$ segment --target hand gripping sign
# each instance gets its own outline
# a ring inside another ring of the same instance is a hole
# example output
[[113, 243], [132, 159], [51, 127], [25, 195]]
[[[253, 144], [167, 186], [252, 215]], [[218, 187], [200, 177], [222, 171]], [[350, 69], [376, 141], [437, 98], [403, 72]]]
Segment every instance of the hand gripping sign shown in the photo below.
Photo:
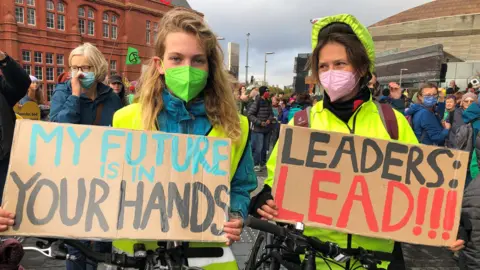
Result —
[[292, 126], [282, 126], [279, 139], [277, 161], [273, 194], [279, 210], [278, 220], [286, 222], [302, 221], [309, 226], [331, 229], [354, 234], [433, 246], [448, 246], [456, 240], [459, 222], [464, 185], [468, 163], [468, 152], [422, 145], [408, 145], [397, 142], [366, 138], [348, 134], [333, 133]]
[[193, 240], [215, 242], [225, 242], [222, 230], [229, 204], [230, 155], [231, 147], [230, 140], [225, 139], [154, 132], [123, 130], [97, 126], [75, 125], [19, 120], [16, 125], [9, 171], [3, 199], [3, 208], [16, 214], [15, 225], [3, 234], [89, 239]]

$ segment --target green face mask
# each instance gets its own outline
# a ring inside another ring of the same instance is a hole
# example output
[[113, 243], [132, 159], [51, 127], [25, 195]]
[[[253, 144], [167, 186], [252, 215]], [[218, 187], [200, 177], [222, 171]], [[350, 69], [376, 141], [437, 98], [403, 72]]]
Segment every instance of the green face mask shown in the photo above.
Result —
[[183, 66], [179, 67], [170, 68], [165, 71], [165, 80], [167, 88], [176, 96], [184, 101], [188, 102], [199, 95], [203, 90], [207, 84], [208, 74], [206, 71], [188, 66]]

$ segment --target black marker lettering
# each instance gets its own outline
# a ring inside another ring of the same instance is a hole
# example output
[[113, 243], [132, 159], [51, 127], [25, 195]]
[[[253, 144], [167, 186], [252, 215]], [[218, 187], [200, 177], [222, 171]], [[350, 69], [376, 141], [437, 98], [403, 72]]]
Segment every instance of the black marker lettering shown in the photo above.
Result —
[[87, 194], [86, 193], [86, 187], [84, 178], [80, 178], [78, 181], [77, 190], [77, 202], [75, 208], [75, 212], [74, 217], [70, 219], [68, 216], [68, 201], [69, 203], [68, 191], [67, 178], [62, 178], [60, 185], [60, 218], [63, 224], [67, 226], [72, 226], [78, 224], [83, 214]]
[[13, 230], [18, 230], [22, 222], [24, 207], [25, 202], [26, 198], [26, 191], [32, 187], [41, 175], [41, 173], [39, 172], [35, 174], [24, 184], [16, 172], [11, 172], [10, 174], [14, 182], [17, 186], [19, 190], [18, 197], [15, 214], [15, 222], [13, 226]]
[[[451, 150], [443, 148], [440, 149], [436, 149], [434, 150], [428, 155], [427, 160], [428, 163], [432, 169], [437, 175], [437, 181], [433, 183], [430, 182], [426, 184], [426, 187], [431, 188], [441, 187], [443, 185], [444, 181], [444, 176], [442, 171], [438, 166], [439, 161], [437, 163], [438, 156], [446, 154], [451, 159], [454, 155]], [[442, 164], [447, 164], [447, 162], [442, 162]]]
[[[335, 169], [340, 161], [343, 154], [346, 154], [350, 155], [352, 166], [353, 171], [356, 173], [358, 172], [358, 165], [355, 148], [354, 143], [354, 137], [352, 136], [344, 136], [341, 141], [329, 166], [330, 169]], [[348, 142], [349, 145], [349, 149], [345, 149], [345, 148]]]
[[402, 179], [403, 178], [399, 175], [393, 174], [389, 171], [391, 166], [396, 166], [401, 167], [403, 164], [403, 160], [398, 158], [394, 158], [392, 157], [392, 153], [399, 153], [404, 154], [408, 153], [408, 146], [396, 143], [390, 142], [387, 145], [384, 163], [381, 177], [384, 179], [389, 180], [399, 181], [399, 183]]
[[160, 217], [161, 231], [164, 232], [169, 232], [169, 221], [167, 215], [166, 203], [165, 196], [165, 192], [162, 183], [156, 182], [152, 191], [144, 213], [140, 228], [142, 230], [146, 228], [148, 224], [152, 210], [157, 209], [159, 210]]
[[424, 156], [423, 151], [420, 147], [414, 146], [409, 149], [410, 150], [407, 161], [406, 171], [406, 175], [405, 184], [408, 184], [407, 185], [411, 184], [411, 174], [413, 173], [418, 182], [422, 185], [424, 185], [426, 180], [425, 179], [421, 172], [419, 171], [418, 167], [423, 161]]
[[[361, 165], [360, 172], [363, 173], [369, 173], [373, 172], [377, 170], [381, 167], [384, 157], [382, 151], [378, 145], [374, 140], [370, 139], [365, 139], [363, 142], [361, 160]], [[375, 156], [375, 160], [372, 165], [368, 168], [367, 167], [366, 162], [367, 164], [367, 159], [369, 160], [374, 156]], [[369, 155], [368, 149], [371, 148], [375, 153]]]
[[[191, 232], [196, 232], [194, 233], [202, 232], [206, 231], [210, 226], [213, 220], [214, 216], [214, 200], [212, 195], [209, 189], [203, 183], [199, 182], [193, 183], [192, 196], [192, 206], [190, 222], [191, 222]], [[198, 224], [199, 200], [199, 192], [201, 192], [204, 194], [208, 205], [201, 207], [207, 211], [205, 218], [201, 224]]]
[[126, 207], [134, 207], [135, 210], [133, 222], [133, 228], [137, 230], [140, 226], [142, 215], [143, 206], [144, 186], [144, 182], [142, 181], [138, 182], [137, 187], [136, 195], [136, 199], [130, 201], [125, 199], [126, 193], [126, 181], [122, 179], [121, 183], [120, 202], [118, 221], [117, 224], [117, 229], [123, 229], [125, 210]]
[[[30, 195], [27, 204], [26, 210], [27, 216], [30, 221], [33, 225], [44, 225], [50, 222], [53, 218], [55, 213], [58, 208], [59, 200], [59, 192], [58, 188], [53, 181], [46, 179], [42, 179], [37, 182]], [[43, 186], [50, 188], [52, 193], [52, 203], [47, 214], [44, 218], [41, 219], [35, 216], [35, 203], [39, 194]]]
[[190, 195], [191, 183], [186, 183], [184, 187], [183, 200], [180, 194], [176, 183], [170, 181], [168, 188], [168, 216], [170, 219], [173, 215], [173, 208], [176, 204], [177, 211], [181, 221], [181, 228], [185, 228], [189, 225]]
[[311, 167], [321, 169], [323, 169], [327, 167], [327, 163], [315, 162], [314, 160], [316, 156], [326, 156], [328, 152], [321, 150], [315, 149], [315, 145], [318, 141], [319, 142], [327, 144], [330, 140], [330, 135], [325, 133], [316, 132], [312, 132], [310, 135], [309, 147], [308, 150], [305, 164], [307, 167]]
[[[224, 185], [219, 185], [215, 190], [214, 195], [214, 199], [217, 206], [227, 213], [229, 211], [227, 203], [221, 200], [221, 196], [222, 192], [224, 192], [228, 195], [228, 187]], [[212, 234], [218, 236], [222, 234], [223, 232], [221, 229], [222, 226], [218, 226], [216, 223], [212, 223], [211, 230]]]
[[[93, 178], [90, 184], [89, 198], [85, 221], [85, 228], [86, 232], [92, 231], [93, 223], [93, 217], [96, 215], [101, 229], [105, 232], [109, 231], [109, 226], [101, 209], [100, 208], [100, 204], [104, 202], [108, 198], [109, 192], [109, 187], [107, 183], [100, 179]], [[99, 186], [102, 190], [101, 198], [96, 201], [96, 194], [97, 194], [96, 190]]]
[[291, 157], [291, 150], [293, 139], [293, 130], [290, 128], [286, 128], [282, 154], [282, 163], [287, 164], [296, 165], [300, 165], [300, 166], [304, 164], [304, 161]]

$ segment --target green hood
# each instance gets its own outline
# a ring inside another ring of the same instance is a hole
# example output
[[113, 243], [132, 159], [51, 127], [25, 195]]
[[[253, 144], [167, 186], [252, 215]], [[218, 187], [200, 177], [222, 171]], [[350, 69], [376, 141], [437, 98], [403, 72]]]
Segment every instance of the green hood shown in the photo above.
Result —
[[369, 32], [367, 28], [358, 21], [354, 16], [347, 14], [340, 14], [338, 15], [331, 16], [320, 19], [314, 23], [312, 30], [312, 51], [316, 48], [318, 41], [318, 35], [323, 28], [330, 24], [335, 23], [344, 23], [350, 26], [361, 42], [364, 46], [366, 50], [371, 62], [370, 71], [373, 72], [375, 68], [375, 52], [374, 43], [372, 37]]

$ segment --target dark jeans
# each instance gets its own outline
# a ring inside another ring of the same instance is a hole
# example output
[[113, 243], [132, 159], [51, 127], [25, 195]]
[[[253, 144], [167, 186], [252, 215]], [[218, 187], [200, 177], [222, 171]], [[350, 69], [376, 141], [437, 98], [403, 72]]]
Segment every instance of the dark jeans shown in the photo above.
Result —
[[[72, 247], [67, 245], [68, 253], [71, 255], [75, 255], [78, 259], [75, 261], [66, 260], [66, 270], [95, 270], [97, 267], [95, 263], [89, 260], [87, 261], [84, 254], [78, 250]], [[107, 253], [106, 252], [112, 253], [112, 242], [95, 242], [82, 240], [81, 243], [92, 249], [97, 252]]]
[[267, 151], [269, 147], [270, 135], [270, 133], [252, 132], [252, 140], [254, 147], [253, 158], [254, 156], [254, 164], [260, 166], [264, 166], [266, 163], [267, 155]]

